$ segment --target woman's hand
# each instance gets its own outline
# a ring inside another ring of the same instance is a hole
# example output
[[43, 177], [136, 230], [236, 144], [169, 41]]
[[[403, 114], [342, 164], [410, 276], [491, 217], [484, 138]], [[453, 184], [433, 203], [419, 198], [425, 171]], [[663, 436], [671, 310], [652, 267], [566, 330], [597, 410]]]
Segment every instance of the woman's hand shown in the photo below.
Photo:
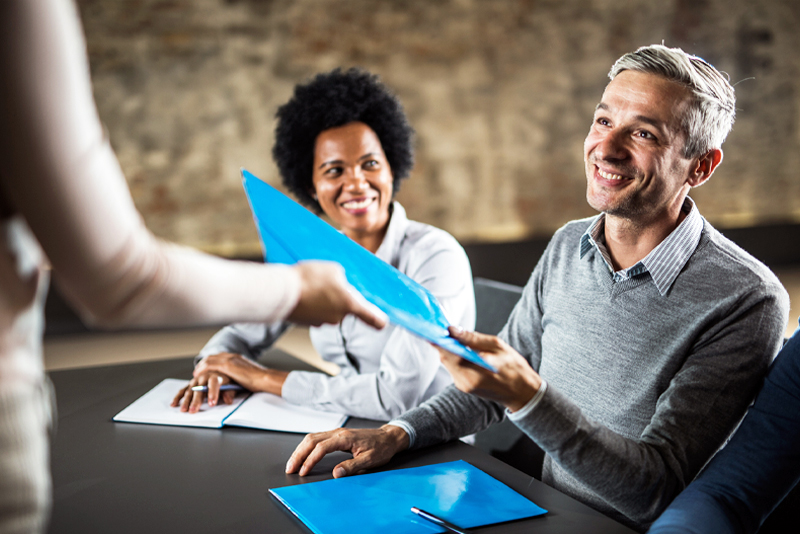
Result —
[[324, 456], [335, 451], [346, 451], [353, 454], [353, 458], [340, 463], [332, 469], [334, 478], [338, 478], [361, 473], [368, 469], [384, 465], [397, 453], [409, 447], [409, 436], [402, 428], [392, 425], [385, 425], [377, 429], [351, 429], [341, 428], [327, 432], [308, 434], [293, 453], [286, 465], [286, 473], [298, 472], [302, 476], [306, 476]]
[[[288, 376], [288, 372], [269, 369], [248, 358], [239, 354], [229, 353], [221, 353], [208, 356], [201, 360], [195, 368], [194, 373], [195, 378], [206, 375], [219, 375], [236, 382], [247, 390], [255, 392], [261, 391], [270, 393], [280, 396], [283, 384]], [[211, 388], [209, 388], [209, 404], [216, 396], [212, 397]]]
[[315, 326], [325, 323], [334, 324], [340, 322], [347, 314], [353, 314], [369, 325], [377, 329], [383, 328], [387, 322], [386, 314], [370, 303], [347, 282], [343, 268], [335, 262], [299, 262], [295, 268], [301, 279], [301, 293], [299, 302], [288, 318], [291, 322]]
[[[190, 413], [194, 413], [198, 412], [207, 394], [201, 391], [192, 391], [192, 387], [197, 386], [208, 386], [208, 402], [209, 406], [215, 406], [220, 398], [220, 385], [231, 382], [228, 377], [216, 372], [208, 372], [195, 375], [188, 385], [181, 389], [174, 398], [171, 404], [172, 408], [180, 405], [180, 411]], [[221, 399], [224, 404], [232, 404], [236, 392], [232, 390], [222, 391]]]

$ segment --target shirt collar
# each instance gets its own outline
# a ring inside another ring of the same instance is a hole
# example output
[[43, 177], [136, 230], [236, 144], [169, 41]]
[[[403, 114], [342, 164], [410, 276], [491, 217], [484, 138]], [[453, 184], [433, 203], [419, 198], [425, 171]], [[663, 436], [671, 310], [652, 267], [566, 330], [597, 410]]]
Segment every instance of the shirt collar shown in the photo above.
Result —
[[[645, 271], [649, 272], [659, 292], [663, 297], [667, 293], [682, 269], [696, 248], [699, 243], [703, 227], [703, 220], [693, 200], [687, 196], [681, 210], [687, 213], [686, 218], [658, 245], [643, 259], [627, 271], [632, 277]], [[581, 237], [579, 258], [584, 258], [588, 251], [594, 248], [600, 253], [609, 268], [613, 272], [609, 256], [604, 244], [603, 234], [605, 219], [605, 213], [600, 213]]]
[[396, 266], [397, 262], [395, 257], [402, 241], [404, 239], [409, 222], [405, 210], [402, 205], [393, 200], [391, 207], [391, 211], [389, 224], [386, 233], [382, 242], [375, 254], [378, 257], [385, 262]]

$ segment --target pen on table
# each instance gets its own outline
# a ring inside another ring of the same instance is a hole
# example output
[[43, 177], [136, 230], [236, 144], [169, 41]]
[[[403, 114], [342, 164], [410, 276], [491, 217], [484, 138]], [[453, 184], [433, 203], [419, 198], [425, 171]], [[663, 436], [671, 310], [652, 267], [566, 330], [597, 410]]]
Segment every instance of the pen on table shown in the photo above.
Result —
[[450, 531], [460, 534], [467, 534], [469, 532], [445, 520], [430, 513], [420, 509], [416, 507], [412, 507], [411, 511], [421, 517], [435, 524], [445, 528]]
[[[237, 391], [245, 391], [245, 388], [237, 384], [222, 384], [219, 389], [222, 391], [232, 390]], [[208, 386], [195, 386], [191, 387], [192, 391], [204, 392], [208, 392]]]

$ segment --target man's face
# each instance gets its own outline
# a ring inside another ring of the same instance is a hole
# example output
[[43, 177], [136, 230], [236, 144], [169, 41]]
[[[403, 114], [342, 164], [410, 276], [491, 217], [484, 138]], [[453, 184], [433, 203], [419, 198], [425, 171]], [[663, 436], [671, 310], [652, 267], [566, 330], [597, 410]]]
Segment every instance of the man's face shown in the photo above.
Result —
[[637, 226], [647, 226], [677, 219], [684, 198], [690, 187], [688, 182], [693, 161], [682, 156], [686, 137], [681, 127], [681, 119], [687, 108], [691, 96], [688, 89], [659, 76], [632, 71], [623, 71], [609, 83], [596, 110], [591, 128], [584, 144], [584, 155], [587, 179], [587, 201], [596, 210], [606, 212], [608, 216], [624, 219]]

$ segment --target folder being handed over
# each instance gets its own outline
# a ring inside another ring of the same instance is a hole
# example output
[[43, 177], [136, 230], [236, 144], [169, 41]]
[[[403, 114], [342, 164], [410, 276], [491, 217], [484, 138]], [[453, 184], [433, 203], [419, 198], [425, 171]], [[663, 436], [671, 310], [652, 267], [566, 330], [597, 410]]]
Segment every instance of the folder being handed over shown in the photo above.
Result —
[[242, 168], [243, 183], [261, 240], [265, 261], [273, 263], [293, 264], [306, 260], [321, 260], [337, 262], [343, 266], [348, 282], [368, 301], [387, 314], [390, 321], [473, 363], [492, 371], [496, 371], [474, 351], [449, 336], [447, 329], [449, 324], [440, 305], [428, 290], [395, 268], [386, 263], [299, 204]]

